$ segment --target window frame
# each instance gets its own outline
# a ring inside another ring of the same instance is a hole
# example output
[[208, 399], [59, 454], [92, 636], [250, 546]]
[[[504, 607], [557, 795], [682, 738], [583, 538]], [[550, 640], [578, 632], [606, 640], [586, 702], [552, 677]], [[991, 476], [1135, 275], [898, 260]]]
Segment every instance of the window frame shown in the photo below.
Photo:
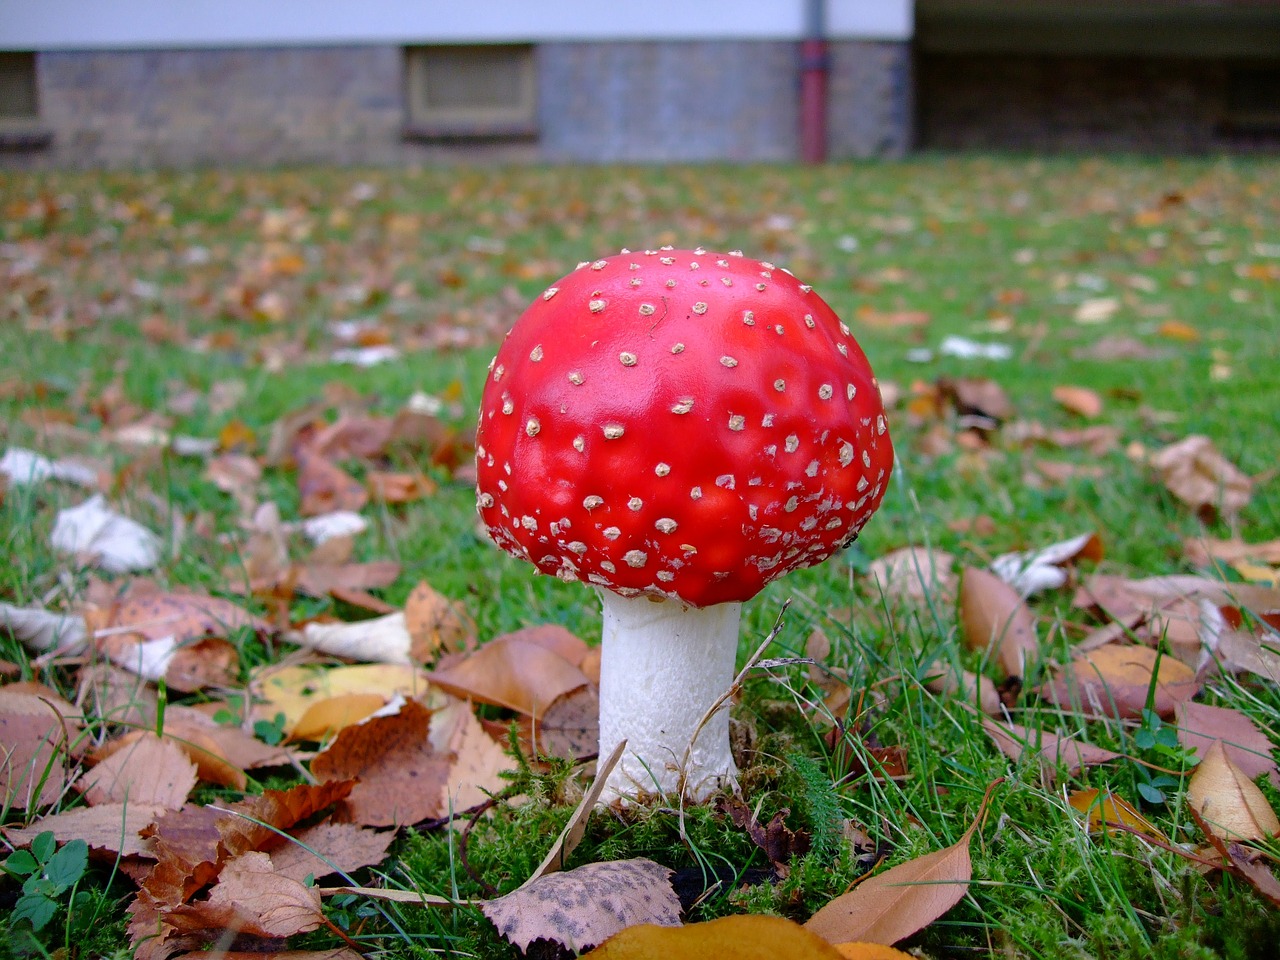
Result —
[[[527, 43], [496, 43], [492, 44], [423, 44], [404, 47], [405, 113], [404, 133], [407, 139], [430, 140], [532, 138], [538, 135], [537, 64], [535, 45]], [[468, 51], [509, 52], [519, 73], [519, 101], [503, 106], [431, 106], [426, 101], [428, 61], [433, 54], [442, 53], [449, 57], [465, 56]]]

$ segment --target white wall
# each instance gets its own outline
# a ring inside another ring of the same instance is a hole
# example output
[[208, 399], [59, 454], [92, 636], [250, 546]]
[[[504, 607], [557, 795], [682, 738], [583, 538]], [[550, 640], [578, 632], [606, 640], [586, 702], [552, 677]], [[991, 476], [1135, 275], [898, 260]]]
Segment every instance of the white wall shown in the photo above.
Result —
[[[806, 0], [141, 0], [139, 0], [0, 0], [0, 49], [27, 50], [318, 44], [631, 39], [783, 39], [803, 36]], [[828, 33], [832, 38], [910, 39], [913, 28], [913, 0], [826, 0]]]

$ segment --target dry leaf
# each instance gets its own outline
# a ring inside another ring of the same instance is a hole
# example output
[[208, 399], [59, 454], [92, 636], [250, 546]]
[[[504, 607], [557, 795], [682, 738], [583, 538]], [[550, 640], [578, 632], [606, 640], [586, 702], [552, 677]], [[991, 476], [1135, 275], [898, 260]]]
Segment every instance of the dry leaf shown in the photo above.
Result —
[[937, 664], [931, 670], [931, 674], [926, 681], [926, 688], [935, 693], [959, 699], [968, 704], [976, 706], [982, 713], [991, 716], [1000, 716], [1003, 711], [999, 692], [994, 683], [987, 677], [947, 664]]
[[1217, 740], [1207, 751], [1192, 775], [1187, 787], [1187, 800], [1214, 834], [1227, 840], [1248, 841], [1262, 840], [1280, 834], [1280, 821], [1262, 792], [1253, 782], [1228, 756], [1221, 742]]
[[940, 609], [948, 609], [954, 604], [957, 591], [957, 578], [953, 571], [954, 556], [944, 551], [922, 547], [905, 547], [891, 552], [871, 562], [867, 572], [868, 578], [887, 600], [931, 604]]
[[1250, 561], [1271, 565], [1280, 565], [1280, 539], [1250, 544], [1238, 538], [1222, 540], [1203, 536], [1186, 538], [1183, 543], [1183, 556], [1191, 566], [1204, 567], [1210, 566], [1215, 562], [1233, 564]]
[[66, 716], [55, 700], [35, 694], [0, 687], [0, 809], [29, 810], [54, 803], [63, 793], [71, 776], [72, 752], [81, 730], [80, 721]]
[[87, 641], [87, 632], [83, 617], [53, 612], [37, 607], [19, 607], [0, 602], [0, 627], [9, 631], [30, 650], [39, 654], [57, 649], [60, 653], [73, 654], [79, 652]]
[[76, 785], [91, 805], [133, 802], [170, 809], [180, 809], [197, 783], [196, 767], [179, 745], [168, 739], [162, 739], [150, 731], [134, 731], [127, 741], [108, 750], [105, 757], [79, 779]]
[[348, 817], [354, 822], [369, 826], [405, 826], [446, 815], [445, 787], [454, 758], [451, 754], [438, 752], [429, 740], [430, 711], [414, 700], [403, 702], [396, 714], [375, 717], [343, 729], [329, 746], [312, 760], [311, 773], [323, 782], [360, 778], [347, 799]]
[[415, 666], [381, 664], [330, 667], [319, 663], [272, 666], [256, 671], [249, 684], [255, 700], [254, 718], [271, 722], [279, 713], [285, 716], [285, 729], [293, 740], [318, 740], [368, 716], [398, 696], [421, 697], [428, 692], [428, 674]]
[[803, 926], [831, 944], [864, 941], [890, 945], [928, 926], [952, 908], [966, 893], [973, 872], [969, 844], [985, 811], [991, 788], [1002, 781], [996, 781], [989, 788], [976, 817], [959, 841], [951, 846], [897, 865], [884, 872], [870, 876], [848, 892], [835, 898], [816, 912]]
[[988, 419], [993, 427], [1013, 416], [1014, 408], [1003, 388], [993, 380], [986, 378], [940, 378], [937, 383], [940, 394], [950, 400], [962, 416], [972, 416]]
[[1273, 746], [1268, 738], [1248, 716], [1234, 709], [1188, 701], [1177, 705], [1176, 714], [1178, 739], [1182, 746], [1203, 759], [1208, 749], [1215, 743], [1220, 743], [1229, 759], [1252, 781], [1265, 773], [1276, 787], [1280, 787], [1280, 774], [1272, 754]]
[[524, 951], [536, 940], [546, 939], [578, 951], [595, 946], [622, 930], [637, 924], [680, 926], [680, 902], [671, 885], [672, 870], [645, 858], [591, 864], [568, 871], [548, 874], [503, 897], [482, 904], [481, 909], [500, 934]]
[[1210, 438], [1202, 435], [1191, 435], [1152, 454], [1149, 461], [1171, 493], [1198, 513], [1212, 515], [1219, 513], [1229, 519], [1239, 513], [1251, 500], [1254, 481], [1220, 454]]
[[1064, 766], [1069, 775], [1076, 775], [1087, 766], [1103, 764], [1120, 758], [1121, 754], [1069, 737], [1065, 737], [1045, 730], [1028, 728], [1011, 722], [999, 723], [985, 716], [982, 720], [983, 728], [1005, 755], [1017, 762], [1029, 752], [1035, 752], [1039, 757], [1049, 782], [1053, 782], [1058, 765]]
[[1192, 668], [1170, 656], [1162, 656], [1148, 647], [1112, 644], [1079, 655], [1042, 688], [1042, 695], [1064, 709], [1078, 708], [1088, 716], [1139, 719], [1146, 707], [1153, 674], [1156, 678], [1152, 708], [1164, 719], [1172, 718], [1176, 705], [1194, 697], [1200, 687]]
[[165, 913], [165, 922], [184, 933], [207, 931], [213, 934], [226, 930], [258, 937], [282, 938], [316, 929], [323, 921], [320, 893], [318, 889], [275, 873], [268, 853], [249, 852], [226, 862], [207, 898], [173, 907]]
[[461, 812], [475, 807], [503, 789], [508, 781], [501, 775], [515, 768], [515, 764], [502, 745], [488, 735], [468, 704], [458, 701], [434, 713], [431, 723], [432, 737], [436, 737], [437, 723], [449, 730], [446, 749], [453, 759], [443, 790], [441, 805], [447, 813]]
[[737, 915], [683, 926], [661, 926], [646, 924], [631, 927], [617, 934], [582, 958], [594, 960], [734, 960], [837, 960], [842, 957], [857, 960], [906, 960], [910, 956], [882, 945], [850, 944], [833, 946], [794, 922], [780, 917], [760, 915]]
[[1068, 798], [1071, 807], [1087, 816], [1089, 832], [1106, 832], [1108, 828], [1119, 826], [1146, 838], [1162, 843], [1168, 842], [1159, 829], [1152, 824], [1124, 799], [1114, 794], [1091, 788], [1074, 792]]
[[164, 812], [163, 808], [137, 803], [119, 803], [79, 808], [37, 819], [26, 828], [0, 828], [8, 842], [15, 847], [26, 847], [42, 832], [51, 831], [60, 844], [75, 839], [83, 839], [92, 851], [98, 851], [107, 857], [152, 856], [152, 841], [142, 839], [141, 834]]
[[534, 721], [533, 732], [538, 751], [544, 755], [576, 760], [595, 754], [599, 744], [599, 700], [598, 685], [591, 683], [565, 693], [548, 705], [542, 716]]
[[960, 576], [960, 614], [966, 641], [971, 648], [984, 652], [993, 651], [1009, 676], [1025, 676], [1028, 663], [1038, 660], [1040, 647], [1034, 616], [1015, 590], [994, 574], [972, 567], [966, 567]]
[[286, 844], [272, 851], [271, 858], [276, 874], [300, 882], [305, 882], [309, 876], [317, 880], [335, 872], [349, 874], [362, 867], [381, 863], [396, 835], [394, 831], [373, 831], [356, 824], [324, 822], [319, 824], [290, 832], [294, 842]]
[[305, 624], [301, 630], [287, 631], [284, 639], [304, 647], [350, 660], [407, 665], [418, 659], [411, 656], [412, 638], [405, 624], [405, 614], [400, 611], [380, 617], [353, 622], [313, 622]]
[[399, 504], [420, 500], [433, 495], [437, 489], [435, 482], [421, 472], [413, 473], [405, 473], [371, 470], [366, 473], [366, 485], [373, 500], [384, 503]]
[[425, 580], [415, 586], [406, 599], [404, 608], [405, 626], [411, 638], [411, 657], [418, 662], [425, 662], [431, 659], [440, 651], [457, 652], [474, 645], [476, 637], [476, 626], [461, 602], [452, 600], [432, 588]]
[[298, 487], [301, 498], [300, 513], [304, 516], [312, 516], [340, 510], [358, 512], [368, 503], [368, 493], [362, 484], [329, 460], [316, 454], [307, 452], [298, 454]]
[[164, 544], [157, 535], [140, 524], [109, 508], [104, 497], [99, 493], [75, 507], [59, 510], [49, 539], [55, 550], [95, 564], [106, 572], [119, 574], [145, 570], [158, 564]]
[[1103, 546], [1097, 534], [1090, 532], [1040, 549], [1002, 554], [992, 561], [991, 570], [1025, 598], [1048, 589], [1056, 589], [1066, 584], [1069, 576], [1065, 566], [1080, 559], [1098, 562], [1103, 558]]
[[1102, 413], [1103, 405], [1101, 396], [1095, 391], [1085, 387], [1070, 385], [1060, 385], [1053, 388], [1052, 393], [1053, 399], [1066, 410], [1079, 416], [1087, 418], [1096, 418]]
[[459, 697], [505, 707], [530, 716], [542, 716], [558, 697], [587, 683], [588, 679], [580, 670], [562, 656], [538, 644], [508, 636], [497, 638], [481, 646], [467, 657], [429, 675], [432, 683]]

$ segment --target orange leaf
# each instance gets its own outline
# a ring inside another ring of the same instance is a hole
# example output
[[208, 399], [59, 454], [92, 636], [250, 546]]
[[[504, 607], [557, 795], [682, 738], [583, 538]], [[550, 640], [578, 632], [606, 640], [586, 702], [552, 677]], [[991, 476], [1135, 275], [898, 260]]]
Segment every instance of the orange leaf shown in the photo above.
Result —
[[1228, 756], [1221, 741], [1216, 741], [1207, 751], [1188, 783], [1187, 792], [1188, 801], [1211, 832], [1224, 839], [1236, 841], [1253, 841], [1266, 839], [1280, 833], [1280, 821], [1263, 793]]
[[1131, 804], [1115, 794], [1091, 788], [1074, 792], [1068, 798], [1071, 807], [1087, 815], [1090, 832], [1106, 832], [1109, 826], [1120, 825], [1150, 839], [1160, 842], [1168, 842], [1161, 831], [1140, 814]]
[[514, 637], [499, 637], [480, 647], [468, 657], [429, 675], [432, 683], [457, 696], [505, 707], [524, 714], [541, 717], [558, 697], [589, 682], [585, 674], [562, 656], [540, 645]]
[[[636, 925], [623, 930], [583, 957], [593, 960], [708, 960], [712, 958], [739, 960], [834, 960], [846, 955], [792, 921], [780, 917], [759, 915], [738, 915], [682, 926]], [[880, 960], [874, 955], [866, 960]]]
[[300, 511], [305, 517], [342, 510], [359, 511], [368, 502], [368, 495], [363, 485], [332, 462], [311, 453], [298, 453], [299, 466], [297, 479], [301, 500]]
[[966, 567], [962, 572], [960, 584], [960, 614], [966, 640], [971, 648], [982, 651], [994, 650], [1010, 676], [1024, 676], [1028, 661], [1033, 661], [1039, 656], [1040, 646], [1034, 616], [1015, 590], [994, 574], [974, 567]]
[[1078, 656], [1051, 681], [1043, 686], [1042, 695], [1063, 708], [1077, 706], [1088, 716], [1109, 716], [1127, 719], [1139, 718], [1147, 705], [1153, 674], [1156, 678], [1152, 708], [1162, 717], [1171, 718], [1177, 704], [1192, 699], [1200, 688], [1193, 669], [1170, 656], [1161, 656], [1149, 647], [1109, 644]]
[[1065, 385], [1054, 386], [1052, 393], [1053, 399], [1061, 406], [1070, 412], [1086, 418], [1094, 418], [1102, 414], [1103, 404], [1101, 396], [1095, 391], [1081, 386]]

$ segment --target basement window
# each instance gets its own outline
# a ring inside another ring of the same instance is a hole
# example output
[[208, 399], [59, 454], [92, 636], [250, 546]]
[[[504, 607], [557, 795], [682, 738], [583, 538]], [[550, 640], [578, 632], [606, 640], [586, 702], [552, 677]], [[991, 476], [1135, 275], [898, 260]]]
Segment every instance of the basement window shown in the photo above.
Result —
[[412, 138], [431, 139], [523, 137], [537, 135], [536, 69], [533, 45], [518, 44], [493, 44], [489, 45], [439, 45], [406, 48], [407, 114], [406, 134]]
[[36, 74], [36, 53], [30, 52], [0, 51], [0, 150], [13, 151], [35, 150], [47, 147], [52, 139], [50, 133], [40, 124]]
[[1258, 66], [1234, 66], [1229, 68], [1226, 80], [1224, 125], [1228, 130], [1249, 133], [1280, 133], [1280, 63]]

